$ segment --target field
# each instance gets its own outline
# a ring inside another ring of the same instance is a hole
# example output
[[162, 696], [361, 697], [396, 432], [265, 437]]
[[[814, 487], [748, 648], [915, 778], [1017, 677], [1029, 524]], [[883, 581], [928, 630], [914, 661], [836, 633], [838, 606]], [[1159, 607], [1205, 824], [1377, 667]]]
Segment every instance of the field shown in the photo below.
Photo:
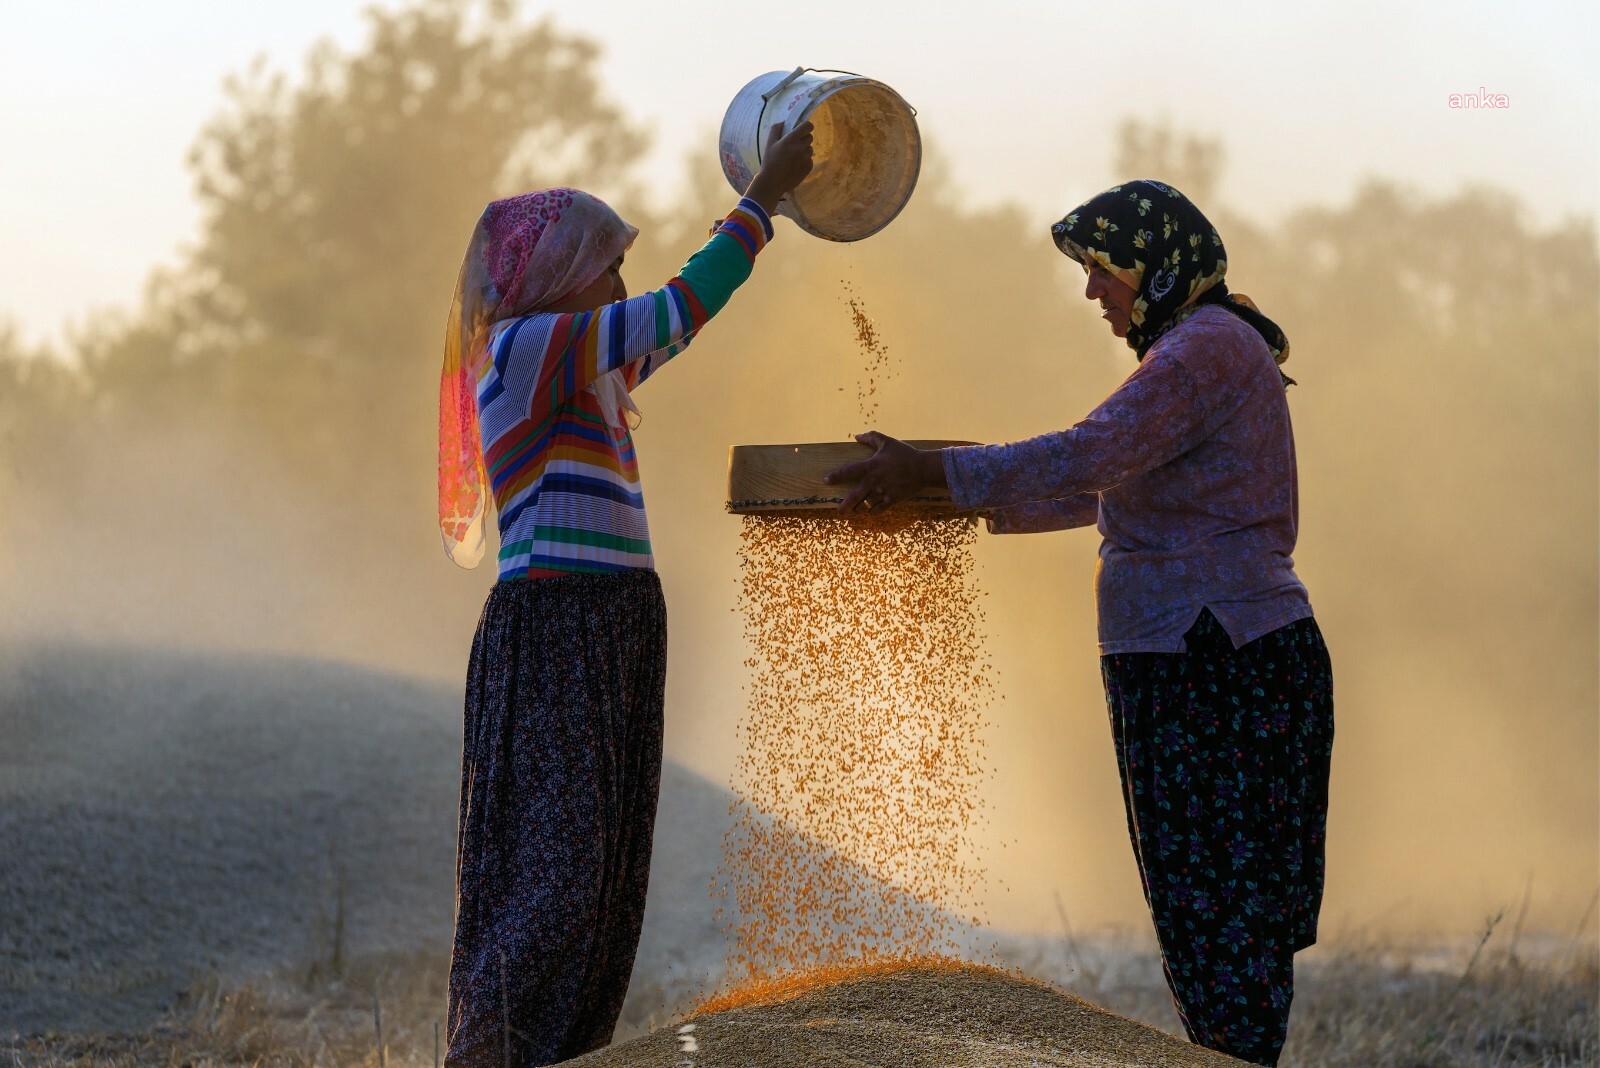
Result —
[[[1462, 955], [1374, 946], [1310, 952], [1302, 976], [1288, 1048], [1282, 1064], [1291, 1068], [1403, 1068], [1529, 1065], [1566, 1068], [1600, 1063], [1595, 1004], [1600, 996], [1593, 943], [1532, 957], [1490, 940], [1480, 953]], [[380, 956], [348, 963], [340, 976], [320, 966], [243, 985], [197, 984], [157, 1026], [134, 1033], [38, 1036], [11, 1040], [13, 1064], [46, 1068], [86, 1065], [191, 1065], [195, 1066], [434, 1065], [444, 996], [444, 953]], [[1181, 1035], [1154, 958], [1117, 941], [1038, 940], [1014, 943], [1008, 957], [1028, 975], [1049, 980], [1093, 1004]], [[699, 998], [693, 984], [640, 975], [617, 1039], [624, 1040], [679, 1019]]]
[[[0, 1018], [0, 1039], [13, 1065], [433, 1065], [443, 1016], [459, 731], [448, 689], [329, 663], [72, 646], [8, 646], [0, 678], [10, 744], [0, 750]], [[1600, 1063], [1600, 979], [1592, 911], [1559, 933], [1523, 930], [1517, 901], [1453, 945], [1410, 945], [1358, 932], [1331, 932], [1302, 961], [1286, 1066], [1584, 1065]], [[710, 993], [724, 948], [705, 893], [717, 866], [728, 793], [674, 764], [665, 773], [650, 910], [619, 1040], [674, 1022]], [[976, 934], [981, 957], [1055, 984], [1092, 1004], [1179, 1033], [1147, 932], [1074, 932], [1064, 915], [1061, 931], [1027, 936]]]

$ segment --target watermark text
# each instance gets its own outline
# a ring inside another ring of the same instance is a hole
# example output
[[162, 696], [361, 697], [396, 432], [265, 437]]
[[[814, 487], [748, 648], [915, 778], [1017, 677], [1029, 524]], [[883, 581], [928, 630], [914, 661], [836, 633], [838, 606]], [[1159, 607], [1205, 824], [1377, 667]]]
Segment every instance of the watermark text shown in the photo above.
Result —
[[1481, 85], [1476, 92], [1460, 93], [1450, 93], [1448, 99], [1448, 106], [1453, 109], [1504, 109], [1510, 107], [1510, 99], [1508, 94], [1489, 91]]

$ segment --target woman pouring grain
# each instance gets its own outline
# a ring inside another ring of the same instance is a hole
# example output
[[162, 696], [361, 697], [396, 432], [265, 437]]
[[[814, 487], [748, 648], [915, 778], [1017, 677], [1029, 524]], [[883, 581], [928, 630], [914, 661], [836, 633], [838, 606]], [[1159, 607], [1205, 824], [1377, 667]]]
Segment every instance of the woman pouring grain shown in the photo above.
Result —
[[499, 574], [478, 624], [468, 669], [457, 864], [457, 917], [449, 981], [447, 1065], [545, 1065], [575, 1057], [611, 1041], [641, 933], [662, 752], [667, 617], [652, 555], [627, 413], [636, 411], [628, 394], [684, 348], [745, 280], [772, 234], [770, 213], [812, 167], [812, 126], [802, 122], [787, 137], [774, 130], [761, 171], [706, 245], [662, 288], [630, 299], [620, 277], [623, 258], [638, 232], [598, 199], [575, 189], [542, 190], [490, 203], [475, 226], [452, 305], [440, 394], [439, 521], [447, 552], [457, 563], [472, 567], [483, 553], [486, 498], [493, 493], [500, 535]]
[[1010, 444], [922, 451], [874, 431], [857, 437], [879, 449], [871, 459], [832, 471], [829, 482], [856, 482], [840, 508], [880, 510], [928, 486], [948, 486], [955, 505], [987, 512], [992, 533], [1040, 532], [1097, 524], [1102, 540], [1096, 580], [1101, 666], [1132, 843], [1174, 998], [1191, 1041], [1260, 1064], [1275, 1065], [1285, 1039], [1293, 985], [1293, 954], [1314, 943], [1322, 894], [1328, 777], [1333, 731], [1331, 666], [1307, 593], [1292, 567], [1297, 525], [1297, 473], [1282, 363], [1290, 347], [1281, 330], [1223, 282], [1227, 267], [1223, 243], [1205, 216], [1177, 190], [1156, 181], [1133, 181], [1096, 195], [1052, 227], [1057, 248], [1085, 267], [1085, 298], [1099, 302], [1111, 330], [1134, 350], [1140, 363], [1121, 386], [1079, 423], [1065, 430]]

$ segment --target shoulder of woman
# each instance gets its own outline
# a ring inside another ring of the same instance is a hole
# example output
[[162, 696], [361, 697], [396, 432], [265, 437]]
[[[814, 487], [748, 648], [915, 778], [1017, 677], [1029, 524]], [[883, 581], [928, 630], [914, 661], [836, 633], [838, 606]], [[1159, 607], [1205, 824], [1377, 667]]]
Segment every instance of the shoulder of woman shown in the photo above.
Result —
[[1218, 304], [1204, 305], [1157, 341], [1145, 358], [1156, 355], [1179, 362], [1201, 382], [1222, 379], [1239, 380], [1262, 368], [1276, 369], [1269, 349], [1256, 329]]
[[532, 339], [548, 340], [550, 333], [560, 324], [573, 318], [573, 314], [544, 311], [536, 311], [527, 314], [499, 320], [490, 327], [490, 344], [494, 345], [507, 338], [515, 339], [520, 347]]
[[544, 353], [556, 338], [557, 329], [564, 320], [570, 320], [572, 316], [550, 312], [536, 312], [531, 314], [498, 320], [488, 327], [485, 346], [497, 372], [505, 373], [515, 357], [515, 362], [526, 364], [526, 360]]

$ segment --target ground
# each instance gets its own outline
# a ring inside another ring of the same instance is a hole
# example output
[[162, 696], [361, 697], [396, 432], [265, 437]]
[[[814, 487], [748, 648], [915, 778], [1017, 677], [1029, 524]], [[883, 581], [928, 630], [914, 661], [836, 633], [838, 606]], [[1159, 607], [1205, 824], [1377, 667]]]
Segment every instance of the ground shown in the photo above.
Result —
[[[0, 1038], [14, 1066], [433, 1064], [444, 1007], [459, 770], [459, 695], [452, 687], [296, 658], [208, 654], [9, 641], [0, 644]], [[1442, 949], [1354, 939], [1304, 953], [1285, 1067], [1579, 1066], [1600, 1064], [1600, 975], [1590, 919], [1574, 917], [1574, 933], [1522, 933], [1513, 915]], [[1049, 1056], [1090, 1056], [1073, 1046], [1120, 1040], [1171, 1055], [1206, 1055], [1042, 985], [992, 972], [892, 973], [808, 991], [794, 1002], [696, 1018], [697, 1065], [711, 1066], [745, 1043], [768, 1042], [775, 1066], [804, 1039], [846, 1056], [877, 1041], [901, 1050], [856, 1063], [952, 1064], [978, 1048], [989, 1065], [1035, 1015], [1057, 1038]], [[706, 892], [718, 864], [729, 793], [672, 764], [664, 776], [647, 924], [617, 1040], [630, 1045], [591, 1060], [683, 1050], [678, 1027], [716, 985], [724, 946]], [[1062, 934], [994, 935], [979, 955], [1123, 1016], [1180, 1035], [1148, 932]], [[904, 1018], [911, 1004], [925, 1005], [920, 1031]], [[1126, 1063], [1038, 1059], [1037, 1064]]]

